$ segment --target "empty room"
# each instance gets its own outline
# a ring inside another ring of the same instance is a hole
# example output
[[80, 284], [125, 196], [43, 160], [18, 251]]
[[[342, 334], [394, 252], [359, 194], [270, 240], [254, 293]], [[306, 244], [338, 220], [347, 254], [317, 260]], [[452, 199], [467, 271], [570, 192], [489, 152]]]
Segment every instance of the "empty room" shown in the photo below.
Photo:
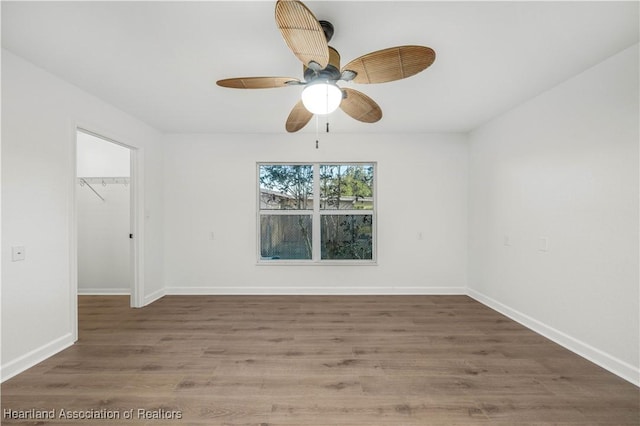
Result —
[[640, 425], [640, 160], [639, 3], [635, 1], [522, 2], [518, 1], [269, 1], [80, 1], [1, 1], [1, 396], [2, 424], [83, 425]]

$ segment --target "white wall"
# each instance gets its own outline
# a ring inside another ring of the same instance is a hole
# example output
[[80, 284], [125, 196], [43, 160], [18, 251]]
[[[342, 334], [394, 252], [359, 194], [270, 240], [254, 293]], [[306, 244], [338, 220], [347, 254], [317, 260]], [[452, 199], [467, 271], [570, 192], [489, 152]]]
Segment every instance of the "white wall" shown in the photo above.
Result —
[[[78, 265], [78, 294], [131, 294], [130, 251], [130, 187], [128, 178], [130, 174], [130, 149], [83, 132], [77, 132], [77, 177], [86, 177], [85, 184], [78, 183], [76, 190], [77, 207]], [[101, 181], [89, 177], [100, 178], [116, 177], [120, 180], [107, 179]], [[102, 199], [95, 194], [93, 190], [99, 193]]]
[[[167, 137], [165, 163], [165, 276], [168, 293], [335, 293], [339, 294], [448, 293], [466, 292], [467, 222], [467, 145], [465, 135], [367, 135], [337, 134], [321, 135], [320, 149], [315, 150], [315, 134], [304, 133], [292, 135], [176, 135]], [[378, 227], [378, 266], [310, 266], [256, 265], [256, 163], [261, 161], [377, 161]], [[418, 240], [417, 232], [423, 232], [423, 240]], [[216, 239], [209, 240], [212, 231]]]
[[130, 240], [128, 236], [130, 229], [130, 186], [119, 183], [103, 186], [99, 184], [91, 184], [105, 200], [98, 198], [86, 185], [77, 187], [78, 255], [78, 294], [131, 294], [130, 265]]
[[130, 186], [119, 183], [103, 185], [99, 184], [91, 184], [105, 200], [98, 198], [86, 185], [77, 187], [78, 253], [78, 294], [131, 294], [130, 271], [130, 240], [128, 235], [130, 231]]
[[[162, 135], [138, 120], [2, 49], [2, 330], [2, 380], [12, 376], [72, 343], [74, 336], [74, 297], [77, 290], [72, 284], [75, 265], [71, 264], [71, 221], [73, 205], [76, 124], [138, 148], [142, 167], [139, 178], [144, 181], [145, 192], [140, 194], [145, 217], [143, 249], [145, 254], [144, 277], [144, 293], [147, 300], [162, 291], [162, 190]], [[26, 261], [11, 262], [11, 246], [26, 246]]]
[[81, 131], [80, 130], [77, 134], [77, 148], [76, 152], [77, 162], [77, 177], [130, 177], [130, 149]]
[[[473, 296], [634, 382], [639, 384], [639, 253], [638, 94], [638, 49], [636, 45], [499, 117], [471, 133], [469, 177], [470, 287]], [[540, 237], [548, 238], [548, 251], [539, 251]], [[506, 236], [511, 244], [504, 245]]]

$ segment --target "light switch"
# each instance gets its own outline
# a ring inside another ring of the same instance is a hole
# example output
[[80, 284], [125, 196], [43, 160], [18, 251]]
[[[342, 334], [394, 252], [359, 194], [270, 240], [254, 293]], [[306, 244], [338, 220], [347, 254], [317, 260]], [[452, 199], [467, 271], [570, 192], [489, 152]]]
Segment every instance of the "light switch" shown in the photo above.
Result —
[[511, 246], [510, 236], [506, 235], [503, 237], [503, 245], [506, 246]]
[[23, 246], [15, 246], [17, 247], [12, 247], [12, 261], [24, 261], [26, 256], [25, 247]]

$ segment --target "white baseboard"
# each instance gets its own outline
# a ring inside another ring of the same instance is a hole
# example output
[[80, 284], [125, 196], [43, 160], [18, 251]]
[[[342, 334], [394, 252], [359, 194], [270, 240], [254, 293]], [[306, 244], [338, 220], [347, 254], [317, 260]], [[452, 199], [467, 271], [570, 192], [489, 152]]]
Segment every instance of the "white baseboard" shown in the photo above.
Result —
[[32, 367], [74, 344], [73, 335], [69, 333], [24, 355], [5, 364], [0, 367], [0, 381], [3, 382]]
[[635, 385], [640, 387], [640, 369], [605, 352], [545, 324], [529, 316], [507, 306], [473, 289], [468, 289], [468, 295], [483, 304], [497, 311], [528, 328], [592, 362]]
[[407, 286], [385, 287], [349, 287], [345, 286], [335, 287], [330, 286], [312, 287], [275, 287], [237, 286], [221, 286], [219, 287], [169, 287], [165, 290], [167, 295], [466, 295], [467, 291], [466, 287], [429, 287]]
[[144, 297], [144, 306], [148, 305], [163, 297], [166, 293], [164, 288], [159, 290], [158, 290]]
[[131, 288], [92, 288], [82, 289], [78, 288], [78, 295], [131, 295]]

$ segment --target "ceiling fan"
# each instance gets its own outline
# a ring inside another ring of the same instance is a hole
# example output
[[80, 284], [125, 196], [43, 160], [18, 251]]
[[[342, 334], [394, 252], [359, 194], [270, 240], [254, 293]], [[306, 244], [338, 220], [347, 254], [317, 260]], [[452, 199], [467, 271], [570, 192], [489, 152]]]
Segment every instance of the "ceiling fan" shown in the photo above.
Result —
[[277, 0], [275, 8], [275, 17], [277, 25], [288, 46], [294, 54], [303, 64], [304, 81], [294, 78], [284, 77], [246, 77], [225, 79], [217, 81], [217, 85], [228, 88], [245, 89], [259, 89], [292, 86], [305, 86], [299, 102], [295, 105], [286, 122], [286, 131], [295, 132], [303, 128], [315, 114], [329, 114], [339, 107], [351, 117], [362, 122], [373, 123], [381, 119], [382, 111], [375, 101], [363, 93], [349, 88], [341, 88], [335, 83], [342, 81], [366, 84], [389, 82], [415, 75], [430, 66], [435, 61], [435, 51], [429, 47], [410, 45], [389, 48], [372, 52], [355, 59], [340, 69], [340, 56], [337, 50], [327, 45], [333, 35], [333, 25], [327, 21], [318, 21], [310, 10], [300, 0]]

